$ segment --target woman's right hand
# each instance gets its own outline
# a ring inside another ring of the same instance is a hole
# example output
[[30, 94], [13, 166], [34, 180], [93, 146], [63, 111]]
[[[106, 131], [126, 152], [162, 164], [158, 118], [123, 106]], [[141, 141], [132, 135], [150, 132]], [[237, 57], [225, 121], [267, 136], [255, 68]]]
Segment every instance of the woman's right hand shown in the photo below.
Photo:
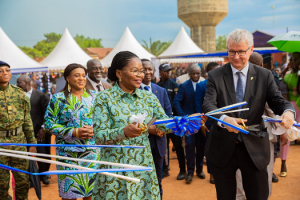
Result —
[[78, 128], [78, 135], [80, 139], [91, 139], [91, 138], [93, 135], [93, 127], [91, 126], [84, 126], [80, 128]]
[[136, 126], [136, 123], [134, 123], [127, 125], [124, 129], [124, 133], [126, 137], [132, 138], [140, 136], [142, 130]]

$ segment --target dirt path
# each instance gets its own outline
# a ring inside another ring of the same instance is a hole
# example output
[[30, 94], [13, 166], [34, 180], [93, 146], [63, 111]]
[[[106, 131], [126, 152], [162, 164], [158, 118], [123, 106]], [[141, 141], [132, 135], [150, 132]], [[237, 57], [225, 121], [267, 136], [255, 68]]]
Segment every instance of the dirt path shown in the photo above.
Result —
[[[194, 176], [192, 183], [188, 185], [184, 181], [177, 181], [176, 178], [179, 169], [177, 159], [172, 159], [170, 162], [170, 176], [163, 179], [164, 200], [208, 200], [216, 200], [215, 186], [209, 183], [209, 174], [207, 173], [206, 166], [204, 168], [204, 172], [206, 175], [206, 179], [200, 179], [196, 176]], [[279, 177], [280, 169], [280, 158], [276, 159], [275, 168], [274, 172], [279, 178], [279, 183], [273, 183], [273, 192], [270, 200], [300, 200], [300, 192], [299, 188], [300, 182], [300, 145], [291, 145], [290, 150], [289, 157], [287, 162], [288, 172], [288, 176], [283, 178]], [[57, 176], [51, 176], [51, 184], [47, 186], [42, 184], [42, 200], [61, 200], [58, 195]], [[37, 200], [34, 189], [30, 189], [29, 194], [29, 200]], [[171, 157], [175, 158], [176, 157], [175, 153], [171, 153]], [[51, 165], [51, 170], [55, 170], [55, 166]], [[55, 154], [54, 148], [51, 153]]]

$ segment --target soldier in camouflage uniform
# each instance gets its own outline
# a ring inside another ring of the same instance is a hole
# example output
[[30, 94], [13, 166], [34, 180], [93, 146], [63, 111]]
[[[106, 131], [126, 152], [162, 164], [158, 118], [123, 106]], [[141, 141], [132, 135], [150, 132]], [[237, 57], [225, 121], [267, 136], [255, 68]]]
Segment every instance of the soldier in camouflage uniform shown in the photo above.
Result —
[[[9, 84], [11, 76], [10, 67], [7, 63], [0, 61], [0, 143], [37, 143], [34, 134], [32, 122], [30, 115], [30, 103], [29, 98], [25, 96], [24, 91], [16, 86]], [[29, 175], [22, 173], [12, 172], [15, 179], [15, 195], [17, 200], [28, 200], [28, 191], [30, 186]], [[12, 198], [8, 194], [10, 175], [8, 170], [0, 168], [0, 196], [2, 200], [8, 200]], [[0, 163], [6, 165], [26, 171], [28, 171], [29, 160], [3, 156], [0, 155]], [[26, 146], [2, 146], [0, 148], [11, 149], [9, 150], [27, 151]], [[36, 147], [30, 147], [28, 152], [36, 152]]]

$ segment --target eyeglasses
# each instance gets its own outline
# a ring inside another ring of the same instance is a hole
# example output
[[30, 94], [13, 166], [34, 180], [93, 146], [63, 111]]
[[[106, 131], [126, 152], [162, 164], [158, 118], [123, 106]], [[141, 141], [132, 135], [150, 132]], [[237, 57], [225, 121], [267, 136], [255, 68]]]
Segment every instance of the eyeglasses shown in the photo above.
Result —
[[4, 74], [6, 72], [7, 73], [11, 73], [11, 69], [8, 69], [4, 70], [0, 70], [0, 75]]
[[[135, 76], [139, 76], [137, 75], [141, 74], [145, 75], [145, 70], [140, 70], [142, 71], [136, 70], [130, 70], [132, 71], [128, 71]], [[126, 71], [128, 70], [124, 70], [122, 71]]]
[[236, 53], [240, 56], [245, 56], [247, 51], [251, 48], [249, 47], [247, 50], [243, 51], [227, 51], [229, 56], [235, 56], [236, 54]]

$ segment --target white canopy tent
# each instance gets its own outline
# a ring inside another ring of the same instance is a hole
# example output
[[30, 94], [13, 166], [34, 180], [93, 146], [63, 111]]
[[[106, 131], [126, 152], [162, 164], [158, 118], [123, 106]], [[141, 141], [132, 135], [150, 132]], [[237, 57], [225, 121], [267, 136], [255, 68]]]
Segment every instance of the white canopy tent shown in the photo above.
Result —
[[101, 60], [101, 64], [102, 62], [103, 66], [108, 67], [110, 66], [113, 58], [118, 52], [123, 51], [130, 51], [134, 53], [140, 58], [145, 58], [150, 60], [152, 56], [153, 57], [156, 57], [150, 53], [145, 49], [141, 45], [136, 39], [131, 32], [127, 26], [123, 35], [116, 46], [115, 47], [106, 57]]
[[56, 46], [53, 50], [40, 64], [45, 65], [49, 67], [49, 69], [63, 69], [68, 65], [72, 63], [77, 63], [86, 66], [87, 61], [91, 59], [93, 59], [85, 53], [79, 46], [73, 38], [67, 28], [66, 28], [64, 32], [64, 33]]
[[48, 71], [48, 67], [43, 67], [48, 65], [42, 65], [31, 58], [22, 51], [5, 33], [0, 26], [0, 60], [5, 62], [9, 64], [11, 68], [11, 72], [14, 73], [22, 73], [44, 71]]
[[172, 58], [174, 57], [183, 55], [187, 55], [200, 54], [205, 52], [197, 46], [189, 36], [185, 30], [183, 26], [182, 26], [178, 34], [175, 39], [169, 47], [161, 54], [157, 57], [160, 59], [160, 63], [166, 63], [164, 62], [175, 63], [182, 63], [203, 62], [214, 62], [223, 61], [225, 60], [221, 57], [216, 57], [196, 58]]
[[183, 26], [182, 26], [178, 34], [175, 39], [172, 43], [164, 52], [159, 55], [159, 57], [168, 56], [176, 56], [184, 54], [190, 54], [199, 53], [203, 53], [204, 51], [197, 46], [188, 35]]

